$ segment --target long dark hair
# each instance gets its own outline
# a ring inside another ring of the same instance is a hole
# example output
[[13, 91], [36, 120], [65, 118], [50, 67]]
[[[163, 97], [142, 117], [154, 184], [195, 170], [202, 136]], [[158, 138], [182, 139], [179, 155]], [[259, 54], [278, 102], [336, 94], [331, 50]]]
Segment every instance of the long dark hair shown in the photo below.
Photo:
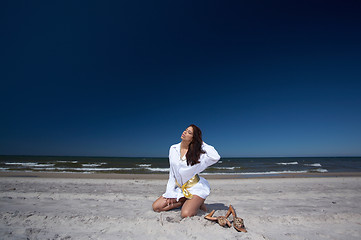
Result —
[[196, 125], [192, 124], [189, 126], [193, 128], [193, 138], [189, 146], [188, 150], [186, 154], [187, 163], [188, 167], [190, 165], [192, 166], [198, 163], [200, 163], [199, 160], [201, 154], [206, 152], [202, 150], [202, 142], [203, 144], [202, 137], [202, 133], [200, 129]]

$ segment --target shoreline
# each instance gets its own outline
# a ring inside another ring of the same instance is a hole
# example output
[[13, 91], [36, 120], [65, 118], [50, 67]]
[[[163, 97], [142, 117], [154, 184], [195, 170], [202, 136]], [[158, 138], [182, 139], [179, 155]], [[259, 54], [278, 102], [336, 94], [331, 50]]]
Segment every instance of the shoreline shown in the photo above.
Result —
[[[126, 174], [104, 173], [75, 173], [53, 172], [24, 172], [19, 171], [15, 172], [0, 172], [0, 178], [8, 177], [13, 178], [27, 177], [30, 178], [64, 178], [87, 179], [146, 179], [163, 180], [168, 179], [169, 174]], [[335, 177], [361, 177], [361, 172], [328, 172], [326, 173], [291, 173], [269, 174], [224, 174], [220, 175], [204, 174], [199, 175], [207, 179], [259, 179], [282, 178], [312, 178]]]

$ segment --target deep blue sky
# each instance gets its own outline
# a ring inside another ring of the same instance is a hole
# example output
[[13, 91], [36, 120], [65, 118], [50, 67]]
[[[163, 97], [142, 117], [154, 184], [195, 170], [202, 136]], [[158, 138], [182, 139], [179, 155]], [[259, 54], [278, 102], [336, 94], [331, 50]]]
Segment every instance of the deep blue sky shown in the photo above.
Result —
[[0, 61], [0, 105], [1, 109], [0, 128], [0, 154], [115, 156], [167, 156], [170, 145], [179, 142], [181, 133], [192, 122], [202, 129], [205, 142], [215, 146], [222, 157], [305, 156], [361, 156], [361, 5], [360, 1], [181, 1], [73, 1], [2, 1], [0, 9], [1, 48]]

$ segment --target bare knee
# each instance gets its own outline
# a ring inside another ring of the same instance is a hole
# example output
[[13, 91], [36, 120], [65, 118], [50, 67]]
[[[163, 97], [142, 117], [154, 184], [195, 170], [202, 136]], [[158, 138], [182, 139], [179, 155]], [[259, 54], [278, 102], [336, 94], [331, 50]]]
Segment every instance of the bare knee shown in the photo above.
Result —
[[157, 202], [157, 201], [153, 203], [152, 206], [153, 211], [158, 212], [162, 211], [161, 210], [158, 203]]
[[191, 217], [197, 214], [198, 213], [189, 209], [182, 209], [181, 212], [181, 216], [182, 218]]
[[164, 211], [164, 207], [166, 206], [166, 201], [164, 197], [160, 196], [157, 200], [153, 202], [152, 207], [153, 211], [158, 212]]

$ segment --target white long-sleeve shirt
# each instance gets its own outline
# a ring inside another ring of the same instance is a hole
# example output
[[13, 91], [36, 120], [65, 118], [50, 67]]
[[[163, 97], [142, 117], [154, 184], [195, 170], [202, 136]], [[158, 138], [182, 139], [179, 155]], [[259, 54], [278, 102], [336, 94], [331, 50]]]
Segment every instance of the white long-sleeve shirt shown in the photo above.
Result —
[[[180, 197], [179, 195], [181, 191], [180, 191], [175, 182], [175, 179], [181, 186], [195, 175], [203, 171], [209, 166], [217, 163], [220, 158], [220, 156], [213, 146], [211, 146], [203, 142], [202, 149], [206, 152], [200, 155], [199, 163], [192, 166], [188, 166], [186, 161], [182, 161], [180, 158], [181, 155], [180, 150], [180, 144], [182, 143], [175, 144], [170, 147], [169, 154], [169, 164], [170, 162], [169, 178], [166, 191], [163, 195], [163, 197], [168, 198], [175, 198], [179, 199]], [[206, 182], [206, 180], [202, 178], [202, 180]]]

